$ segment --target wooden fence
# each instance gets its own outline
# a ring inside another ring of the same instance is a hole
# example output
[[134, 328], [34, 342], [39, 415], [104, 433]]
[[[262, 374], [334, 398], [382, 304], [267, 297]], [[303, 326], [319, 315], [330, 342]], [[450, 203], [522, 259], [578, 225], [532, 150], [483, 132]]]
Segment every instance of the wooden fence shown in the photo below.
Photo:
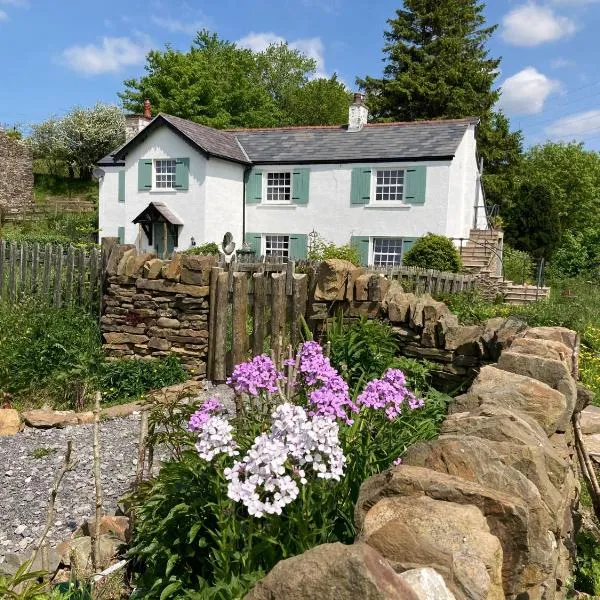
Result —
[[25, 297], [34, 297], [38, 300], [58, 307], [75, 305], [96, 307], [100, 297], [101, 261], [100, 251], [95, 248], [89, 251], [71, 246], [67, 248], [60, 246], [10, 242], [0, 240], [0, 301], [16, 302]]
[[223, 381], [231, 372], [233, 366], [270, 349], [278, 357], [289, 343], [295, 348], [301, 341], [301, 322], [306, 313], [308, 297], [308, 275], [293, 273], [293, 262], [291, 272], [252, 272], [248, 270], [237, 271], [232, 268], [228, 272], [219, 267], [212, 268], [210, 284], [209, 349], [207, 377], [214, 381]]

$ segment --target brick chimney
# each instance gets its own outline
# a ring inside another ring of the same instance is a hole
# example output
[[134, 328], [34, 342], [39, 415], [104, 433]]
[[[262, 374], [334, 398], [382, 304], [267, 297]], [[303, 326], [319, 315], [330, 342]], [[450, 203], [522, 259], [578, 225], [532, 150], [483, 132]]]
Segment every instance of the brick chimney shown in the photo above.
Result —
[[143, 115], [145, 119], [151, 120], [152, 118], [152, 110], [151, 103], [149, 99], [146, 99], [143, 104], [144, 110]]
[[368, 109], [364, 103], [364, 94], [357, 92], [354, 95], [354, 99], [349, 108], [348, 131], [351, 132], [356, 132], [361, 130], [367, 124], [368, 118]]
[[134, 137], [145, 128], [148, 123], [152, 120], [152, 109], [150, 101], [146, 99], [143, 104], [143, 115], [135, 114], [131, 114], [125, 115], [126, 141], [128, 141]]

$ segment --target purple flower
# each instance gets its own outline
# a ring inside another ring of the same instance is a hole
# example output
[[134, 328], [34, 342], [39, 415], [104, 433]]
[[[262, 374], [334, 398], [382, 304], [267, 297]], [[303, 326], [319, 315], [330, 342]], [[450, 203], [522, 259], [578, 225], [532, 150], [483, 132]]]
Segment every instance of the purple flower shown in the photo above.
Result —
[[393, 420], [401, 414], [402, 409], [402, 405], [406, 402], [411, 410], [423, 406], [423, 401], [415, 397], [405, 386], [406, 381], [403, 373], [397, 369], [388, 369], [382, 379], [375, 379], [368, 383], [364, 390], [356, 400], [359, 405], [375, 409], [384, 409], [389, 420]]
[[201, 406], [190, 418], [188, 424], [188, 430], [192, 432], [200, 431], [210, 418], [216, 414], [222, 412], [223, 408], [220, 402], [217, 398], [208, 398]]
[[324, 356], [320, 345], [315, 342], [305, 342], [300, 350], [299, 371], [299, 378], [306, 386], [314, 388], [308, 394], [308, 401], [313, 410], [308, 414], [312, 416], [325, 416], [342, 419], [346, 424], [353, 424], [349, 414], [358, 412], [358, 407], [350, 400], [348, 385], [331, 365], [328, 358]]
[[393, 465], [396, 466], [403, 464], [401, 463], [403, 462], [401, 457], [397, 457], [393, 462]]
[[227, 381], [228, 385], [232, 386], [237, 393], [246, 393], [252, 396], [256, 396], [263, 391], [271, 393], [277, 392], [277, 381], [283, 378], [282, 374], [278, 372], [273, 361], [267, 355], [263, 354], [243, 363], [236, 365], [231, 376]]

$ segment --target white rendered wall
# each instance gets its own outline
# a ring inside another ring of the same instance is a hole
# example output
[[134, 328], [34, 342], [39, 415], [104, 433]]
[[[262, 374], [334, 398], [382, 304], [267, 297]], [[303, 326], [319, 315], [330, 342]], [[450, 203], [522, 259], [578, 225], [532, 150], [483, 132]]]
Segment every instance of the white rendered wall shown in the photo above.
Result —
[[[289, 205], [251, 204], [246, 206], [246, 231], [256, 233], [307, 234], [314, 230], [324, 239], [339, 244], [349, 243], [351, 236], [404, 237], [420, 237], [428, 232], [446, 235], [448, 214], [448, 193], [450, 170], [450, 162], [431, 161], [416, 163], [383, 163], [379, 165], [371, 163], [367, 166], [386, 168], [404, 168], [421, 165], [427, 166], [426, 193], [425, 203], [421, 205], [399, 205], [392, 206], [351, 204], [351, 168], [363, 166], [359, 164], [313, 165], [301, 165], [310, 169], [309, 198], [307, 205]], [[263, 172], [292, 169], [294, 167], [258, 166]]]

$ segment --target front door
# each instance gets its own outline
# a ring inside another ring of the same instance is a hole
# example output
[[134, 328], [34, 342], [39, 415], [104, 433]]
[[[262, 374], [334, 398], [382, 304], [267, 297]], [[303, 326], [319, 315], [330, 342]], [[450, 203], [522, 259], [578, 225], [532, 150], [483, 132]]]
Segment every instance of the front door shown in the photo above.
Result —
[[152, 224], [153, 230], [153, 245], [158, 257], [162, 258], [166, 258], [171, 256], [174, 250], [176, 243], [176, 230], [177, 226], [169, 223], [161, 222], [156, 222]]

